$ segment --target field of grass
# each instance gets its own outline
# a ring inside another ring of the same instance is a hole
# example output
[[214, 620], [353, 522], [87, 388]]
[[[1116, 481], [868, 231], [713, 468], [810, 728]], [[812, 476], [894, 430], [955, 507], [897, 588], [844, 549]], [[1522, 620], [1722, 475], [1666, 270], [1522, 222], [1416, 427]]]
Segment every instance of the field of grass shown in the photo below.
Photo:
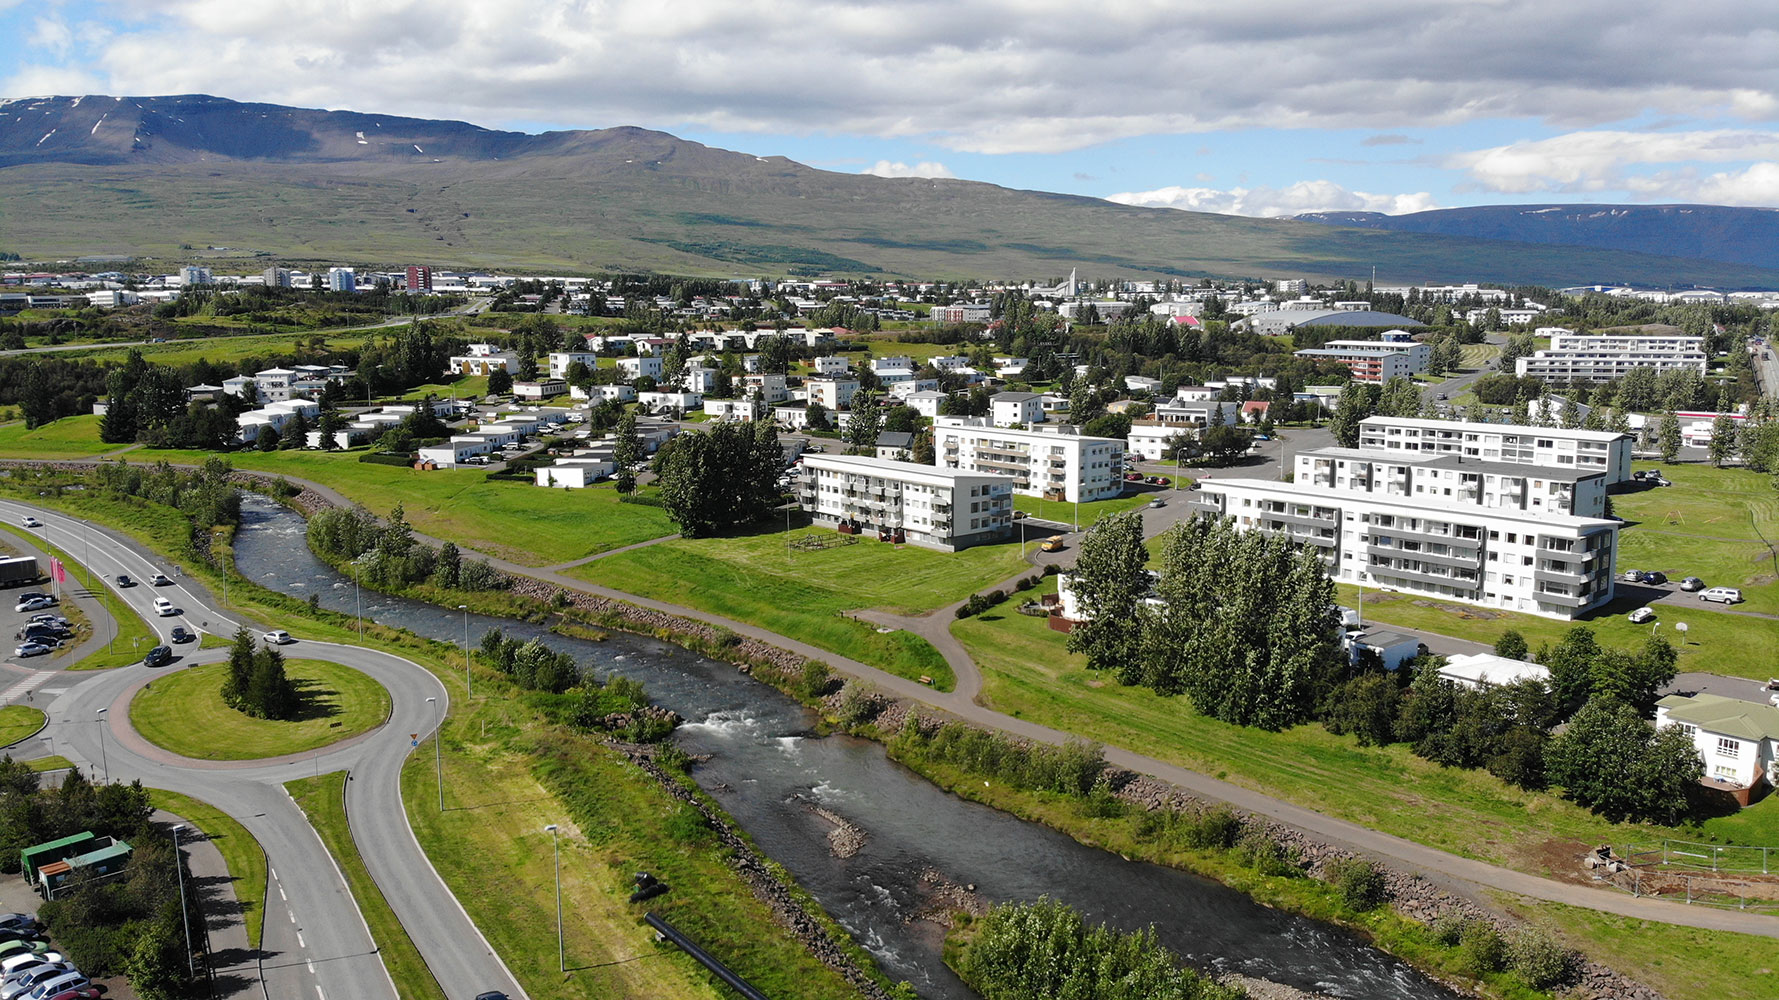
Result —
[[[951, 555], [907, 545], [899, 548], [870, 539], [814, 551], [787, 549], [785, 533], [770, 530], [748, 536], [675, 541], [598, 560], [567, 572], [583, 579], [661, 600], [675, 602], [754, 624], [907, 677], [929, 676], [942, 691], [953, 685], [950, 668], [928, 642], [906, 632], [878, 633], [874, 627], [844, 616], [845, 611], [873, 608], [913, 615], [938, 608], [1014, 575], [1024, 567], [1017, 542], [975, 547]], [[790, 539], [812, 535], [827, 541], [843, 537], [824, 527], [792, 531]]]
[[1773, 962], [1771, 938], [1697, 929], [1635, 919], [1557, 904], [1515, 900], [1508, 903], [1510, 913], [1548, 930], [1565, 943], [1583, 948], [1595, 959], [1674, 1000], [1714, 1000], [1779, 996], [1779, 963]]
[[346, 772], [341, 771], [286, 782], [284, 787], [300, 807], [338, 865], [354, 897], [400, 996], [407, 1000], [445, 1000], [445, 995], [367, 870], [352, 838], [344, 803]]
[[9, 747], [39, 732], [45, 724], [46, 716], [44, 712], [34, 707], [16, 704], [0, 707], [0, 747]]
[[[381, 516], [400, 504], [414, 529], [483, 553], [533, 566], [552, 564], [675, 533], [663, 510], [651, 506], [619, 503], [615, 489], [609, 485], [574, 491], [542, 489], [524, 482], [488, 481], [485, 471], [468, 469], [425, 471], [358, 462], [359, 452], [238, 452], [227, 457], [236, 467], [309, 479], [334, 489]], [[201, 452], [170, 451], [151, 454], [172, 462], [198, 464], [208, 456]]]
[[213, 806], [177, 792], [150, 788], [149, 793], [154, 806], [181, 817], [205, 834], [221, 853], [232, 879], [232, 888], [241, 907], [247, 930], [249, 946], [257, 949], [262, 941], [265, 900], [268, 884], [268, 862], [263, 849], [254, 837], [238, 822]]
[[0, 458], [78, 459], [117, 449], [125, 446], [99, 441], [99, 416], [88, 414], [68, 417], [28, 430], [23, 421], [0, 425]]
[[357, 334], [333, 337], [318, 331], [292, 333], [200, 338], [130, 346], [95, 345], [92, 349], [62, 352], [56, 356], [67, 359], [123, 362], [131, 351], [140, 351], [146, 360], [159, 364], [179, 366], [205, 360], [215, 363], [232, 363], [248, 358], [276, 355], [307, 354], [309, 341], [322, 336], [330, 349], [346, 349], [361, 346], [371, 334]]
[[[1164, 698], [1144, 689], [1121, 687], [1114, 677], [1085, 669], [1084, 657], [1066, 652], [1066, 635], [1050, 630], [1043, 619], [1020, 615], [1005, 605], [987, 615], [957, 622], [952, 629], [984, 672], [983, 703], [1007, 714], [1140, 752], [1282, 798], [1334, 816], [1466, 856], [1535, 870], [1541, 862], [1538, 849], [1548, 837], [1580, 843], [1614, 842], [1663, 836], [1654, 828], [1611, 824], [1553, 795], [1517, 790], [1485, 772], [1443, 768], [1412, 755], [1405, 746], [1361, 748], [1352, 737], [1334, 736], [1317, 724], [1275, 733], [1233, 726], [1197, 714], [1186, 697]], [[1031, 598], [1055, 591], [1053, 577], [1030, 593]]]
[[1728, 843], [1779, 848], [1779, 795], [1770, 794], [1758, 802], [1734, 813], [1708, 819], [1702, 825], [1707, 836]]
[[[22, 538], [51, 555], [61, 558], [71, 574], [71, 582], [89, 582], [88, 593], [99, 602], [113, 620], [115, 630], [101, 633], [108, 640], [106, 649], [96, 649], [78, 662], [67, 665], [69, 670], [93, 670], [114, 668], [136, 662], [158, 641], [158, 635], [137, 612], [85, 567], [65, 552], [26, 530], [8, 525], [0, 525], [0, 529]], [[50, 663], [68, 657], [78, 647], [83, 629], [90, 624], [86, 616], [76, 604], [69, 602], [59, 606], [58, 613], [69, 620], [77, 632], [76, 641], [50, 654]]]
[[1030, 515], [1072, 524], [1078, 515], [1081, 528], [1089, 528], [1108, 515], [1139, 508], [1154, 498], [1170, 499], [1167, 493], [1159, 492], [1143, 492], [1106, 500], [1081, 503], [1078, 508], [1076, 504], [1041, 500], [1041, 498], [1019, 495], [1013, 497], [1014, 510], [1026, 512]]
[[160, 747], [190, 758], [213, 760], [247, 760], [298, 753], [334, 743], [379, 726], [388, 718], [391, 702], [387, 690], [363, 673], [333, 663], [292, 658], [286, 662], [287, 673], [299, 689], [303, 705], [296, 719], [285, 721], [255, 719], [224, 704], [219, 693], [228, 665], [214, 664], [182, 670], [158, 678], [140, 690], [130, 704], [130, 721], [141, 736]]
[[418, 386], [410, 390], [400, 398], [410, 402], [420, 400], [431, 394], [442, 398], [481, 398], [487, 394], [488, 377], [461, 375], [456, 377], [448, 376], [446, 381]]
[[1643, 489], [1613, 497], [1613, 512], [1636, 525], [1621, 531], [1618, 566], [1661, 571], [1676, 579], [1693, 574], [1705, 580], [1708, 586], [1741, 587], [1745, 601], [1738, 609], [1779, 614], [1779, 571], [1775, 564], [1775, 552], [1779, 550], [1779, 493], [1773, 490], [1770, 476], [1734, 468], [1689, 465], [1655, 466], [1675, 485]]

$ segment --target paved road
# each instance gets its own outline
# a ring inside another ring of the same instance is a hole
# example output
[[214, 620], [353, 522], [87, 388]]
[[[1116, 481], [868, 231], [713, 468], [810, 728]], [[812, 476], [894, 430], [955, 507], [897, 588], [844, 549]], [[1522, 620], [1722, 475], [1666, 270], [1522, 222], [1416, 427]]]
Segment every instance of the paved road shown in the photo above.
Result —
[[[355, 841], [369, 871], [450, 999], [468, 1000], [484, 990], [502, 990], [517, 998], [526, 996], [434, 871], [408, 827], [399, 789], [399, 770], [409, 751], [409, 733], [432, 733], [447, 702], [447, 691], [427, 670], [396, 656], [356, 647], [302, 640], [286, 652], [341, 663], [370, 675], [390, 691], [393, 705], [390, 721], [364, 738], [293, 758], [258, 762], [201, 762], [178, 757], [144, 742], [127, 724], [128, 700], [139, 687], [171, 669], [224, 659], [227, 650], [179, 647], [180, 659], [170, 667], [152, 671], [138, 664], [77, 680], [46, 704], [57, 749], [102, 778], [136, 780], [208, 801], [241, 822], [262, 843], [274, 874], [266, 921], [264, 971], [270, 996], [393, 999], [396, 995], [368, 929], [318, 837], [281, 787], [284, 781], [332, 770], [349, 770], [346, 802]], [[228, 636], [237, 622], [194, 582], [181, 577], [164, 587], [141, 585], [116, 592], [165, 635], [178, 622]], [[88, 529], [93, 562], [110, 576], [120, 571], [145, 580], [163, 567], [132, 543], [95, 526]], [[70, 553], [80, 552], [81, 521], [4, 500], [0, 516], [18, 518], [30, 510], [44, 522], [50, 540]], [[159, 595], [173, 601], [183, 614], [165, 618], [153, 615], [152, 600]]]

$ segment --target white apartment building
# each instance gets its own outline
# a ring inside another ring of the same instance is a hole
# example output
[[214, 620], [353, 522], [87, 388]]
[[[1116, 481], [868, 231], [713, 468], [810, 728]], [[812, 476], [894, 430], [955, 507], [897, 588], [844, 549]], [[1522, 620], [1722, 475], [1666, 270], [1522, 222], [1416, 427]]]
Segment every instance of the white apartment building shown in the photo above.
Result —
[[965, 303], [945, 306], [935, 306], [930, 313], [930, 319], [935, 322], [944, 323], [987, 323], [991, 317], [991, 306], [987, 304], [971, 304]]
[[941, 406], [947, 397], [946, 393], [933, 389], [924, 389], [909, 393], [902, 397], [903, 403], [913, 409], [922, 416], [929, 418], [937, 418]]
[[1592, 430], [1525, 427], [1517, 425], [1380, 416], [1373, 416], [1361, 421], [1358, 447], [1363, 450], [1416, 451], [1427, 454], [1451, 454], [1487, 461], [1606, 472], [1608, 487], [1630, 480], [1632, 435]]
[[785, 375], [779, 374], [750, 374], [742, 377], [746, 395], [751, 399], [756, 391], [760, 393], [764, 402], [770, 404], [782, 403], [790, 399]]
[[992, 423], [998, 427], [1021, 427], [1034, 423], [1042, 422], [1046, 419], [1040, 394], [1030, 392], [1002, 392], [990, 397]]
[[1195, 512], [1232, 517], [1239, 529], [1284, 533], [1295, 542], [1317, 547], [1336, 581], [1567, 620], [1611, 602], [1618, 522], [1553, 513], [1487, 507], [1440, 498], [1338, 492], [1315, 484], [1244, 479], [1206, 479], [1191, 502]]
[[632, 381], [645, 376], [660, 380], [664, 371], [664, 359], [659, 355], [617, 358], [616, 367], [623, 379]]
[[1332, 447], [1299, 452], [1295, 457], [1294, 481], [1344, 493], [1355, 492], [1379, 496], [1427, 498], [1486, 507], [1599, 518], [1605, 516], [1606, 472], [1485, 461], [1457, 455], [1372, 451]]
[[1584, 335], [1561, 328], [1549, 327], [1537, 329], [1537, 335], [1551, 337], [1550, 347], [1515, 361], [1515, 375], [1536, 377], [1548, 382], [1588, 381], [1597, 382], [1619, 378], [1636, 368], [1650, 368], [1660, 372], [1689, 368], [1703, 375], [1708, 361], [1702, 337], [1675, 335], [1648, 336]]
[[1355, 381], [1382, 382], [1397, 376], [1409, 377], [1425, 369], [1432, 349], [1426, 344], [1385, 339], [1381, 340], [1349, 340], [1329, 341], [1321, 347], [1294, 351], [1296, 357], [1335, 361], [1347, 365]]
[[1175, 436], [1182, 436], [1189, 440], [1197, 438], [1197, 429], [1195, 424], [1144, 419], [1133, 421], [1126, 442], [1128, 452], [1145, 461], [1163, 461], [1166, 457], [1166, 452]]
[[830, 411], [838, 411], [849, 406], [853, 396], [859, 389], [858, 379], [842, 378], [840, 379], [811, 379], [806, 382], [808, 402], [821, 404]]
[[1012, 479], [1002, 475], [983, 474], [869, 457], [809, 454], [803, 458], [798, 497], [801, 506], [816, 523], [830, 525], [848, 533], [875, 533], [881, 539], [948, 551], [1005, 539], [1012, 533]]
[[548, 355], [549, 373], [552, 378], [561, 379], [566, 378], [569, 367], [577, 361], [590, 369], [597, 367], [598, 355], [592, 352], [555, 352]]
[[846, 358], [838, 355], [824, 355], [814, 359], [814, 368], [817, 375], [824, 376], [845, 375], [850, 373], [852, 366]]
[[356, 275], [352, 268], [333, 267], [328, 270], [326, 278], [328, 290], [332, 292], [348, 293], [357, 291]]
[[1125, 444], [1119, 439], [1079, 435], [1070, 425], [1041, 425], [1029, 430], [994, 427], [985, 417], [937, 417], [933, 427], [936, 466], [1012, 477], [1016, 493], [1059, 501], [1080, 502], [1108, 499], [1122, 494]]

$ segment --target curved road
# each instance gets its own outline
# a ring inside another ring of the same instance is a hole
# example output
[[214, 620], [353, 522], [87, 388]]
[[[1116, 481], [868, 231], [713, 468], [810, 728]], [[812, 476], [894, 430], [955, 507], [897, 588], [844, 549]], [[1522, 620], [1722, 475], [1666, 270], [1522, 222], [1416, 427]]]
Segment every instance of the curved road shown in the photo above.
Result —
[[[244, 824], [265, 849], [274, 876], [266, 910], [263, 971], [268, 995], [284, 998], [395, 1000], [396, 994], [368, 929], [324, 847], [302, 813], [281, 787], [283, 782], [335, 769], [350, 772], [346, 798], [352, 833], [367, 868], [450, 1000], [469, 1000], [482, 991], [501, 990], [518, 999], [527, 996], [427, 861], [407, 822], [399, 786], [400, 769], [410, 751], [409, 733], [431, 734], [448, 702], [447, 690], [429, 671], [409, 661], [377, 650], [300, 640], [295, 654], [335, 662], [363, 671], [391, 691], [393, 712], [387, 724], [360, 738], [292, 758], [246, 762], [206, 762], [179, 757], [146, 743], [127, 724], [128, 699], [139, 687], [169, 670], [226, 658], [226, 649], [197, 650], [192, 643], [174, 649], [181, 657], [171, 668], [148, 669], [138, 664], [85, 677], [45, 707], [59, 745], [99, 774], [121, 782], [135, 779], [208, 801]], [[90, 543], [94, 569], [163, 636], [177, 623], [229, 637], [238, 623], [193, 582], [176, 576], [170, 586], [115, 589], [117, 572], [144, 582], [163, 568], [154, 557], [96, 525], [84, 528], [77, 518], [0, 500], [0, 516], [17, 520], [29, 511], [44, 522], [47, 539], [73, 556]], [[151, 610], [154, 597], [167, 597], [183, 613], [161, 618]]]

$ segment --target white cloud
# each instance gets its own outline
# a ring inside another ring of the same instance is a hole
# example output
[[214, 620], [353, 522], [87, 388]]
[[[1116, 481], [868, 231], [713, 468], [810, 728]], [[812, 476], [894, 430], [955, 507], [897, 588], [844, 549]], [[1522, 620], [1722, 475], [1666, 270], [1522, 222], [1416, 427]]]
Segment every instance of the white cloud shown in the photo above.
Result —
[[1625, 187], [1641, 200], [1667, 202], [1760, 207], [1779, 206], [1779, 162], [1758, 162], [1742, 170], [1701, 175], [1691, 170], [1663, 172], [1626, 178]]
[[59, 56], [65, 56], [72, 45], [74, 40], [73, 34], [66, 22], [58, 17], [36, 17], [34, 21], [28, 44], [40, 49], [47, 50]]
[[879, 160], [873, 166], [863, 169], [861, 173], [890, 178], [954, 178], [955, 176], [942, 162], [922, 161], [912, 165], [899, 161]]
[[[663, 17], [658, 0], [537, 0], [518, 9], [481, 0], [403, 0], [343, 5], [334, 0], [108, 0], [118, 36], [99, 45], [90, 69], [108, 76], [110, 93], [210, 93], [236, 98], [476, 120], [570, 122], [592, 127], [624, 123], [762, 133], [835, 133], [920, 139], [956, 150], [989, 153], [1064, 151], [1137, 135], [1265, 127], [1427, 128], [1481, 119], [1534, 118], [1578, 129], [1647, 114], [1770, 120], [1779, 103], [1779, 61], [1772, 58], [1774, 36], [1742, 4], [1668, 4], [1653, 0], [1493, 0], [1487, 4], [1376, 0], [1360, 5], [1284, 0], [1231, 5], [1108, 0], [1087, 17], [1065, 0], [684, 0]], [[1453, 58], [1454, 45], [1489, 58]]]
[[1301, 181], [1283, 188], [1266, 187], [1220, 189], [1200, 187], [1171, 186], [1149, 191], [1112, 194], [1106, 200], [1133, 206], [1170, 208], [1224, 214], [1264, 217], [1281, 217], [1320, 211], [1366, 211], [1401, 214], [1430, 210], [1439, 207], [1427, 192], [1390, 195], [1351, 191], [1329, 180]]
[[1626, 170], [1636, 164], [1727, 163], [1779, 159], [1779, 132], [1723, 130], [1679, 132], [1637, 132], [1601, 130], [1578, 132], [1458, 154], [1447, 159], [1446, 166], [1466, 170], [1476, 185], [1495, 192], [1522, 193], [1545, 191], [1580, 192], [1624, 189], [1632, 184]]

